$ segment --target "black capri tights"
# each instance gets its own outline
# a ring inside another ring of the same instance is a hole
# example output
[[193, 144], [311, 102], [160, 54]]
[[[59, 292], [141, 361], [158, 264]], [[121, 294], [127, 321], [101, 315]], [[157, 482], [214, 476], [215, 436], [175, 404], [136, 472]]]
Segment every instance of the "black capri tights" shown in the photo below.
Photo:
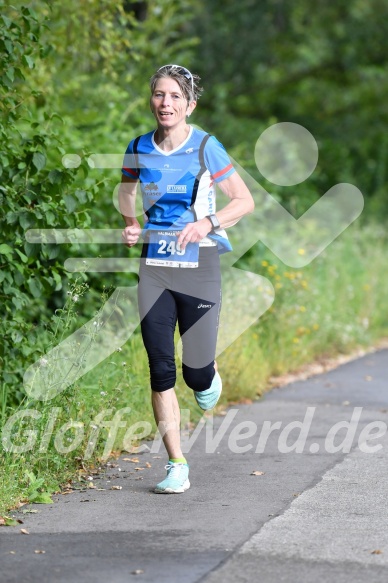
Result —
[[182, 372], [186, 384], [195, 391], [202, 391], [209, 388], [215, 374], [214, 365], [221, 299], [221, 281], [219, 259], [217, 247], [200, 247], [198, 268], [176, 268], [145, 265], [145, 259], [141, 260], [138, 291], [138, 297], [142, 337], [148, 356], [150, 371], [151, 390], [161, 392], [174, 387], [176, 380], [176, 372], [174, 335], [177, 322], [182, 342]]

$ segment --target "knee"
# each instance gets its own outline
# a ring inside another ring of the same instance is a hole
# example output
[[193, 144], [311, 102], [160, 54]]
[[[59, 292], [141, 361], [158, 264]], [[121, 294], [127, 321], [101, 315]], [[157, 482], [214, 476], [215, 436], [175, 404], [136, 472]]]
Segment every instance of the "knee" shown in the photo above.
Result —
[[173, 388], [176, 382], [176, 371], [174, 359], [154, 359], [150, 358], [149, 362], [150, 370], [151, 389], [156, 392], [161, 392]]
[[214, 364], [213, 362], [205, 367], [199, 368], [192, 368], [187, 366], [183, 364], [182, 369], [183, 377], [187, 386], [195, 391], [203, 391], [209, 388], [212, 382], [215, 373]]

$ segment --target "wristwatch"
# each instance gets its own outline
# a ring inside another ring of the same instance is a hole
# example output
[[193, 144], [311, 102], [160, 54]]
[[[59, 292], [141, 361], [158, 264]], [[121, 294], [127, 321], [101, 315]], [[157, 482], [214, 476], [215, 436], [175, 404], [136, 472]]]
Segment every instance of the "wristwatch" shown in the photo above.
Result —
[[220, 223], [218, 220], [218, 219], [215, 214], [212, 214], [205, 217], [209, 219], [212, 225], [212, 231], [214, 231], [216, 229], [220, 228]]

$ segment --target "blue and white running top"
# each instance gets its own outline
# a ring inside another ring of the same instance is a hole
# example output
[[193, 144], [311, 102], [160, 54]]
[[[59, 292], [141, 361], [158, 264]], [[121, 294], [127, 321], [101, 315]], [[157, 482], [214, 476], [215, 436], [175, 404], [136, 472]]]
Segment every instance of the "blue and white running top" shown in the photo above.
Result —
[[[142, 193], [143, 207], [146, 218], [144, 229], [166, 229], [181, 230], [187, 223], [196, 221], [216, 212], [216, 196], [214, 182], [219, 182], [230, 176], [235, 170], [222, 144], [213, 136], [190, 126], [189, 135], [179, 147], [169, 152], [163, 151], [154, 141], [154, 131], [140, 136], [129, 143], [124, 159], [122, 173], [131, 178], [139, 179]], [[220, 254], [232, 249], [225, 230], [218, 229], [213, 233], [209, 233], [208, 237], [217, 243]]]

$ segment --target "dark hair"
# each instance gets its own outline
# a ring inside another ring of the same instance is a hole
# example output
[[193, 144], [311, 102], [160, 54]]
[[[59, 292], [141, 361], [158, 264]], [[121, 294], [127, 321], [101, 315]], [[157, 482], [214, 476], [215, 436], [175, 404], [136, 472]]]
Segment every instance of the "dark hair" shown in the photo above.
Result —
[[159, 68], [150, 79], [150, 85], [151, 93], [154, 92], [157, 81], [162, 78], [173, 78], [178, 84], [188, 102], [197, 101], [203, 92], [203, 88], [199, 86], [200, 77], [196, 74], [192, 74], [189, 70], [184, 67], [178, 65], [170, 65], [166, 65]]

